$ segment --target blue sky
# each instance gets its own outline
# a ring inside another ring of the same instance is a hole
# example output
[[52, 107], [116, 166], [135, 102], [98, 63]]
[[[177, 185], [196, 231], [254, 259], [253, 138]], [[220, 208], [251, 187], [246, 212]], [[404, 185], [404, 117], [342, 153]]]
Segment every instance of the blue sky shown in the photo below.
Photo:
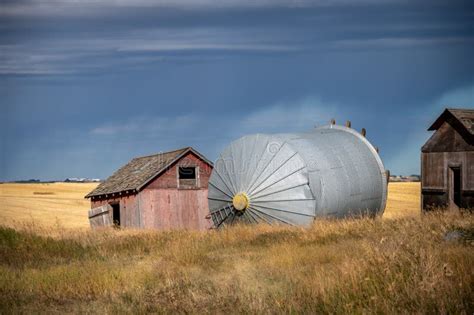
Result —
[[36, 178], [48, 180], [70, 177], [106, 177], [131, 158], [191, 145], [213, 160], [229, 142], [245, 134], [302, 131], [327, 123], [333, 116], [340, 124], [349, 119], [355, 129], [366, 128], [369, 140], [379, 147], [385, 166], [394, 174], [419, 173], [419, 149], [431, 134], [425, 130], [444, 107], [474, 107], [474, 3], [467, 1], [385, 1], [225, 0], [221, 1], [201, 0], [109, 0], [75, 1], [5, 0], [0, 5], [0, 180]]

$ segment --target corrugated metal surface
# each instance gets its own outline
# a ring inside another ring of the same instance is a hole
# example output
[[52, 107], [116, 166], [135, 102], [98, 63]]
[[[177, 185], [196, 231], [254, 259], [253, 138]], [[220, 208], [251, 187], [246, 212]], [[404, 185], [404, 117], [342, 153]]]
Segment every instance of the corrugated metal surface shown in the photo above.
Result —
[[[224, 150], [215, 164], [209, 183], [209, 207], [215, 226], [242, 221], [250, 223], [265, 222], [272, 224], [279, 223], [298, 225], [308, 225], [317, 217], [327, 216], [338, 217], [365, 214], [372, 216], [383, 213], [385, 207], [387, 190], [385, 170], [376, 150], [365, 138], [352, 129], [340, 126], [330, 125], [314, 129], [309, 133], [267, 135], [259, 134], [246, 136], [233, 142]], [[232, 204], [233, 197], [240, 193], [246, 194], [249, 200], [249, 206], [243, 211], [236, 211]]]

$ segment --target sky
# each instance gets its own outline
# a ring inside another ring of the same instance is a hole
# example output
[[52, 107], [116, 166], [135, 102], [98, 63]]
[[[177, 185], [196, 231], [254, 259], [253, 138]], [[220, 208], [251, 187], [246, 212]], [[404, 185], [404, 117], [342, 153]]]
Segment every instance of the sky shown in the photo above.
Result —
[[212, 160], [233, 140], [250, 133], [302, 132], [327, 123], [334, 117], [339, 125], [350, 119], [354, 129], [367, 128], [367, 139], [379, 147], [384, 166], [394, 174], [419, 174], [420, 148], [431, 134], [427, 129], [445, 107], [474, 108], [474, 1], [372, 0], [353, 1], [349, 0], [220, 0], [97, 0], [81, 1], [1, 0], [0, 5], [0, 181], [27, 179], [58, 180], [68, 177], [106, 178], [131, 158], [191, 146]]

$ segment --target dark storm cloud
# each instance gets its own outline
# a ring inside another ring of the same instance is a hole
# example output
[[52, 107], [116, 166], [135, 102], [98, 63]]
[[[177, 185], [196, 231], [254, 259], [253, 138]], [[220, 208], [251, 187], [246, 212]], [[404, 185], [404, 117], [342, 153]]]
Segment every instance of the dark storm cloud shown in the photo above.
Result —
[[211, 56], [221, 57], [234, 52], [310, 53], [316, 51], [345, 51], [365, 49], [393, 49], [410, 47], [472, 44], [474, 34], [472, 5], [452, 2], [448, 5], [434, 2], [416, 2], [410, 6], [405, 3], [390, 2], [374, 5], [370, 0], [354, 5], [344, 1], [329, 2], [323, 1], [224, 1], [217, 7], [213, 1], [104, 1], [78, 2], [42, 1], [22, 1], [3, 4], [3, 19], [0, 44], [4, 61], [0, 69], [2, 74], [53, 74], [113, 70], [119, 65], [134, 68], [141, 62], [147, 63], [166, 59], [176, 61], [203, 55], [205, 61]]
[[397, 173], [418, 172], [417, 151], [426, 135], [425, 128], [447, 101], [462, 106], [472, 106], [474, 78], [474, 4], [466, 1], [279, 1], [105, 1], [5, 1], [0, 4], [0, 104], [2, 110], [0, 179], [13, 179], [29, 177], [58, 178], [69, 176], [105, 177], [121, 163], [136, 155], [190, 145], [196, 146], [213, 159], [222, 147], [234, 138], [249, 132], [272, 132], [304, 130], [335, 116], [338, 120], [352, 119], [355, 126], [368, 128], [370, 139], [380, 147], [388, 167]]

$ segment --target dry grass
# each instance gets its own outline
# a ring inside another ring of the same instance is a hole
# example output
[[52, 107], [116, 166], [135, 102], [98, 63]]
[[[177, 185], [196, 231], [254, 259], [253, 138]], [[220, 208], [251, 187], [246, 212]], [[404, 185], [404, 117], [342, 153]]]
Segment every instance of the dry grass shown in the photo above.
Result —
[[[473, 248], [474, 220], [472, 215], [458, 216], [431, 215], [418, 218], [386, 220], [365, 220], [321, 221], [309, 229], [260, 226], [256, 227], [238, 226], [218, 231], [203, 232], [177, 231], [162, 232], [123, 230], [85, 231], [63, 230], [58, 238], [57, 231], [25, 226], [22, 230], [0, 228], [0, 312], [92, 312], [121, 313], [125, 312], [206, 313], [459, 313], [471, 314], [474, 310], [472, 285], [474, 253]], [[445, 241], [443, 235], [452, 230], [460, 231], [464, 236], [461, 240]]]
[[[310, 228], [255, 226], [237, 226], [219, 231], [145, 231], [109, 229], [98, 231], [32, 224], [16, 225], [16, 229], [0, 226], [0, 313], [34, 312], [53, 313], [73, 312], [80, 313], [148, 313], [452, 313], [472, 314], [474, 310], [473, 277], [474, 216], [470, 214], [458, 215], [446, 214], [418, 215], [418, 184], [390, 184], [390, 202], [385, 215], [391, 219], [324, 221], [317, 222]], [[447, 241], [444, 236], [450, 231], [459, 231], [460, 239]], [[35, 199], [62, 197], [61, 193], [55, 191], [55, 195], [36, 195]]]

